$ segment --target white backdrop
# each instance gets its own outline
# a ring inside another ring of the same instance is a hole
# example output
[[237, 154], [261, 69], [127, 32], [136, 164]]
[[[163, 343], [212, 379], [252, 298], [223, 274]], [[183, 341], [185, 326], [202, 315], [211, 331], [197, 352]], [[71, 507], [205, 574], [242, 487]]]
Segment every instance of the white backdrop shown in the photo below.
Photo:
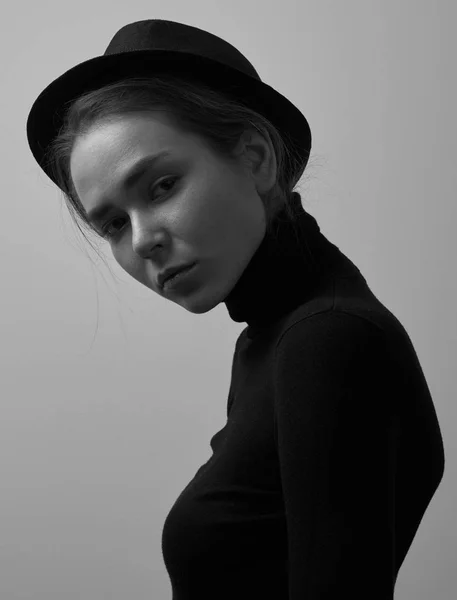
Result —
[[313, 154], [301, 191], [305, 208], [316, 217], [323, 233], [358, 266], [374, 293], [401, 320], [413, 342], [433, 396], [445, 443], [446, 463], [444, 478], [425, 515], [397, 580], [395, 600], [451, 600], [457, 588], [456, 451], [456, 234], [457, 145], [456, 108], [457, 4], [451, 0], [320, 0], [268, 2], [257, 0], [201, 0], [168, 2], [83, 0], [7, 2], [1, 13], [1, 189], [0, 266], [2, 279], [0, 298], [0, 599], [5, 600], [171, 600], [171, 587], [161, 554], [161, 528], [172, 503], [210, 453], [209, 438], [225, 424], [230, 368], [236, 338], [245, 325], [231, 321], [223, 303], [205, 315], [193, 315], [128, 278], [103, 246], [111, 268], [104, 266], [73, 224], [57, 188], [40, 170], [28, 148], [25, 131], [27, 114], [36, 96], [52, 80], [77, 63], [101, 54], [116, 31], [126, 23], [149, 18], [171, 19], [206, 29], [234, 44], [249, 58], [263, 79], [295, 103], [308, 118], [313, 134]]

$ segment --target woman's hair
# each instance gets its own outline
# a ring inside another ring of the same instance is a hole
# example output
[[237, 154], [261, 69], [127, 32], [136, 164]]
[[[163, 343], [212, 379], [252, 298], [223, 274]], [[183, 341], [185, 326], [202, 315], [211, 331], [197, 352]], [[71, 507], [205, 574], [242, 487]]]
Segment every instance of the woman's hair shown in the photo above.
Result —
[[70, 158], [73, 147], [78, 137], [85, 134], [92, 126], [125, 114], [158, 110], [170, 112], [175, 122], [185, 131], [200, 136], [219, 157], [226, 160], [233, 160], [232, 152], [245, 128], [255, 127], [267, 140], [270, 136], [277, 160], [277, 179], [275, 185], [263, 199], [268, 231], [274, 217], [280, 209], [284, 208], [292, 219], [293, 213], [290, 202], [294, 188], [303, 174], [306, 164], [293, 154], [278, 130], [269, 120], [254, 110], [200, 82], [167, 74], [162, 76], [131, 77], [114, 82], [83, 94], [71, 102], [66, 111], [61, 129], [47, 151], [45, 158], [59, 186], [64, 194], [64, 199], [73, 220], [85, 238], [81, 225], [88, 231], [100, 235], [87, 219], [87, 214], [77, 195], [70, 173]]

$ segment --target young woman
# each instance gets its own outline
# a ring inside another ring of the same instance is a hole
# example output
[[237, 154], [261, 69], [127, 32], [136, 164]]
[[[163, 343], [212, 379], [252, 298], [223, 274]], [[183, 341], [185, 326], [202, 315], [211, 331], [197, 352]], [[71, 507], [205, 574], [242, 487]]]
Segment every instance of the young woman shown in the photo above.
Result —
[[444, 448], [432, 398], [410, 338], [397, 318], [374, 296], [358, 268], [322, 234], [316, 220], [304, 210], [295, 187], [308, 164], [312, 134], [302, 113], [277, 91], [261, 81], [252, 64], [228, 42], [200, 29], [169, 21], [149, 20], [128, 24], [115, 34], [103, 56], [82, 62], [51, 83], [34, 102], [26, 125], [30, 148], [39, 165], [63, 193], [75, 222], [108, 241], [117, 263], [139, 283], [195, 314], [205, 313], [224, 301], [232, 320], [248, 324], [235, 344], [225, 426], [210, 439], [213, 453], [176, 500], [165, 521], [162, 539], [163, 558], [171, 580], [174, 600], [278, 600], [393, 599], [396, 578], [427, 507], [444, 473]]

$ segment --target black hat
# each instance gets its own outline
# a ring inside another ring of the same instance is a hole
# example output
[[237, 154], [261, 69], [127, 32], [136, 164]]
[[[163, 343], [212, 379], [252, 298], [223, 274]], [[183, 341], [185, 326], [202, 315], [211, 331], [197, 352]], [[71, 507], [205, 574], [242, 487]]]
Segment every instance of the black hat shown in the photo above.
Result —
[[27, 136], [30, 149], [43, 171], [57, 184], [51, 169], [45, 162], [45, 153], [62, 126], [65, 111], [70, 103], [82, 94], [129, 76], [161, 74], [177, 75], [198, 80], [255, 110], [270, 120], [278, 129], [292, 153], [306, 165], [311, 149], [311, 131], [306, 118], [293, 104], [278, 92], [262, 81], [251, 63], [234, 46], [215, 35], [195, 27], [167, 20], [152, 19], [134, 22], [124, 26], [115, 34], [103, 55], [90, 59], [71, 68], [47, 86], [40, 94], [32, 105], [27, 121]]

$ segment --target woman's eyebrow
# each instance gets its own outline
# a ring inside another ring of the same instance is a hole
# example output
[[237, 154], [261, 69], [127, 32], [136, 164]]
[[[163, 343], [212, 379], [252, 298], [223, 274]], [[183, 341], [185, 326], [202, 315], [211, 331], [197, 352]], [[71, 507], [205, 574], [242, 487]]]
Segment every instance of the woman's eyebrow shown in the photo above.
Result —
[[[172, 154], [168, 151], [163, 151], [154, 155], [147, 155], [135, 163], [123, 180], [120, 185], [121, 191], [127, 191], [133, 187], [150, 167], [158, 161], [167, 156]], [[111, 204], [108, 200], [103, 202], [87, 214], [87, 218], [91, 223], [95, 224], [102, 220], [104, 215], [111, 210]]]

